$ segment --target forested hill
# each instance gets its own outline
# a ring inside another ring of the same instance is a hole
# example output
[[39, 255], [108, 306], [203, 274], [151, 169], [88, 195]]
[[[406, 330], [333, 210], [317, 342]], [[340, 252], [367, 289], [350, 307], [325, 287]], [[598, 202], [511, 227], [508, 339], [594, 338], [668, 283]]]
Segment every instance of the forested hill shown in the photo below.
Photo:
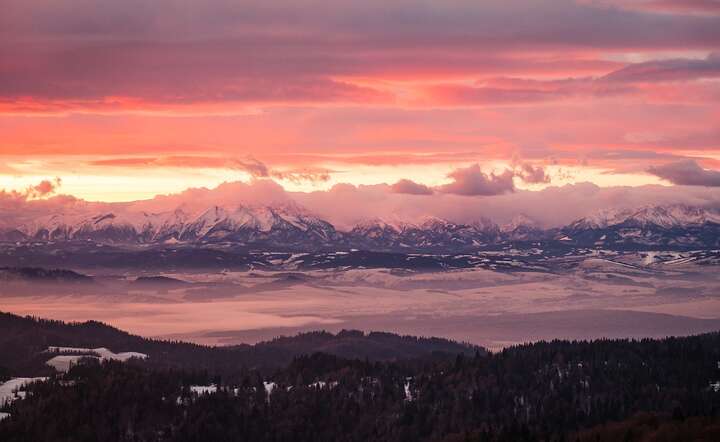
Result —
[[[188, 441], [359, 442], [363, 441], [522, 442], [663, 442], [720, 441], [720, 334], [713, 334], [658, 340], [602, 340], [590, 342], [543, 342], [510, 348], [498, 353], [390, 362], [350, 360], [320, 353], [295, 358], [289, 365], [268, 375], [250, 369], [231, 379], [209, 373], [154, 369], [143, 365], [116, 363], [78, 365], [65, 375], [30, 386], [28, 395], [2, 410], [10, 415], [0, 423], [0, 441]], [[208, 393], [198, 393], [193, 384], [213, 389]]]
[[153, 340], [134, 335], [96, 321], [73, 323], [19, 316], [0, 312], [0, 366], [16, 377], [49, 374], [51, 369], [43, 364], [50, 357], [42, 352], [50, 346], [59, 346], [89, 348], [105, 347], [115, 352], [140, 352], [149, 355], [149, 359], [143, 363], [155, 368], [169, 368], [200, 369], [223, 374], [236, 371], [240, 368], [274, 368], [286, 366], [296, 356], [321, 352], [353, 359], [368, 359], [372, 361], [387, 361], [423, 357], [435, 353], [450, 354], [484, 352], [482, 348], [438, 338], [420, 338], [381, 332], [342, 331], [336, 334], [321, 331], [305, 333], [290, 337], [283, 337], [253, 345], [218, 347], [203, 346], [190, 343]]

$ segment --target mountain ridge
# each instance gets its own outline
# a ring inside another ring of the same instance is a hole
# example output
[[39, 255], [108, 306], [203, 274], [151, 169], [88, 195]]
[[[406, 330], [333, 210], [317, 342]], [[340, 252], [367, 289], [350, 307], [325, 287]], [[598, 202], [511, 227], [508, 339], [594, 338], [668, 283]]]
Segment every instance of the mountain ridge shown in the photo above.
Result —
[[161, 213], [135, 212], [104, 212], [82, 215], [56, 214], [37, 218], [20, 225], [0, 228], [0, 242], [54, 242], [83, 241], [107, 244], [131, 244], [150, 245], [184, 243], [228, 243], [276, 249], [281, 246], [310, 250], [325, 248], [354, 248], [368, 250], [416, 250], [420, 251], [465, 250], [503, 244], [541, 242], [588, 247], [650, 247], [711, 248], [720, 247], [720, 210], [686, 205], [648, 206], [631, 210], [603, 211], [559, 227], [544, 228], [535, 220], [521, 213], [502, 226], [482, 217], [466, 224], [429, 216], [416, 222], [369, 218], [343, 230], [295, 204], [212, 206], [195, 214], [190, 214], [181, 208]]

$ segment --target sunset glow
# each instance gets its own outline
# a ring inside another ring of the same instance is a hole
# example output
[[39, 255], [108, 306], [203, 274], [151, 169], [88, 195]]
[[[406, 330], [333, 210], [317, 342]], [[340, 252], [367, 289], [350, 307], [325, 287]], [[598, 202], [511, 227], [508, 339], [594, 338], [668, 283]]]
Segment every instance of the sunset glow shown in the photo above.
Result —
[[185, 442], [194, 441], [313, 442], [720, 441], [720, 0], [0, 0], [0, 442]]
[[691, 160], [708, 171], [720, 168], [720, 11], [694, 3], [635, 0], [601, 1], [541, 1], [528, 8], [523, 1], [362, 3], [311, 1], [266, 7], [263, 2], [177, 2], [169, 0], [139, 6], [125, 2], [60, 2], [49, 11], [42, 2], [5, 1], [0, 26], [0, 188], [19, 191], [44, 179], [61, 178], [59, 192], [95, 201], [128, 201], [231, 181], [271, 178], [290, 191], [328, 190], [335, 184], [392, 184], [404, 179], [432, 187], [450, 183], [453, 170], [478, 164], [485, 174], [527, 165], [545, 170], [547, 177], [537, 184], [515, 177], [517, 189], [538, 190], [548, 186], [589, 181], [602, 186], [672, 184], [672, 180], [650, 173], [650, 167]]

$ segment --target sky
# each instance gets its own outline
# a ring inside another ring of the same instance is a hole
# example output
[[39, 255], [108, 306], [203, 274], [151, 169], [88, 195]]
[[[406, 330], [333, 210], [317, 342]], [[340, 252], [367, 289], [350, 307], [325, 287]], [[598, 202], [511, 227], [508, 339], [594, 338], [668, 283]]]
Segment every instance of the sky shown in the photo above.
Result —
[[[293, 1], [217, 0], [123, 0], [3, 0], [0, 22], [0, 180], [0, 199], [55, 200], [42, 207], [55, 207], [63, 201], [129, 202], [233, 183], [277, 189], [326, 211], [353, 189], [366, 195], [357, 204], [372, 205], [376, 194], [409, 207], [433, 201], [455, 214], [468, 206], [499, 207], [506, 201], [528, 198], [543, 202], [547, 195], [571, 193], [578, 203], [589, 194], [632, 195], [631, 201], [714, 200], [720, 191], [720, 0], [368, 0], [297, 0]], [[592, 207], [609, 203], [601, 198]]]

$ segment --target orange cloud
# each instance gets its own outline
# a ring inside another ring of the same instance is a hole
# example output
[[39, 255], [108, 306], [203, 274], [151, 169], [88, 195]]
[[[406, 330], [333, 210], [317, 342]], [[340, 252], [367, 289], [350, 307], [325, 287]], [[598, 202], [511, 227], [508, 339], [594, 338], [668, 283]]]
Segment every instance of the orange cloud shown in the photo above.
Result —
[[16, 205], [23, 202], [47, 197], [53, 195], [61, 185], [63, 180], [57, 177], [52, 180], [42, 180], [37, 184], [29, 186], [22, 191], [19, 191], [0, 189], [0, 198], [5, 204], [12, 203]]
[[53, 181], [47, 180], [43, 180], [38, 185], [32, 186], [28, 188], [26, 194], [28, 198], [37, 198], [46, 196], [55, 193], [56, 189], [61, 186], [62, 181], [58, 176]]
[[[640, 173], [650, 166], [696, 157], [706, 165], [720, 154], [718, 126], [720, 17], [707, 0], [536, 0], [503, 0], [440, 2], [366, 0], [362, 2], [312, 0], [308, 3], [271, 5], [259, 0], [189, 2], [177, 0], [159, 0], [138, 9], [123, 1], [97, 7], [97, 2], [58, 0], [50, 7], [39, 1], [6, 0], [0, 18], [0, 131], [1, 179], [18, 176], [28, 181], [48, 176], [77, 177], [85, 183], [109, 176], [117, 178], [163, 175], [166, 184], [179, 169], [190, 169], [194, 179], [217, 183], [240, 171], [254, 178], [275, 178], [291, 187], [297, 182], [332, 185], [341, 172], [359, 182], [395, 182], [396, 191], [425, 193], [400, 177], [419, 184], [431, 169], [439, 177], [426, 182], [441, 183], [444, 172], [478, 163], [513, 167], [514, 177], [532, 184], [547, 184], [549, 172], [536, 166], [554, 160], [558, 165]], [[497, 186], [504, 191], [512, 190], [506, 177], [475, 175], [454, 177], [457, 193]], [[530, 168], [511, 164], [515, 155], [526, 160]], [[395, 170], [412, 164], [411, 173]], [[128, 189], [123, 198], [131, 198], [136, 190]]]

